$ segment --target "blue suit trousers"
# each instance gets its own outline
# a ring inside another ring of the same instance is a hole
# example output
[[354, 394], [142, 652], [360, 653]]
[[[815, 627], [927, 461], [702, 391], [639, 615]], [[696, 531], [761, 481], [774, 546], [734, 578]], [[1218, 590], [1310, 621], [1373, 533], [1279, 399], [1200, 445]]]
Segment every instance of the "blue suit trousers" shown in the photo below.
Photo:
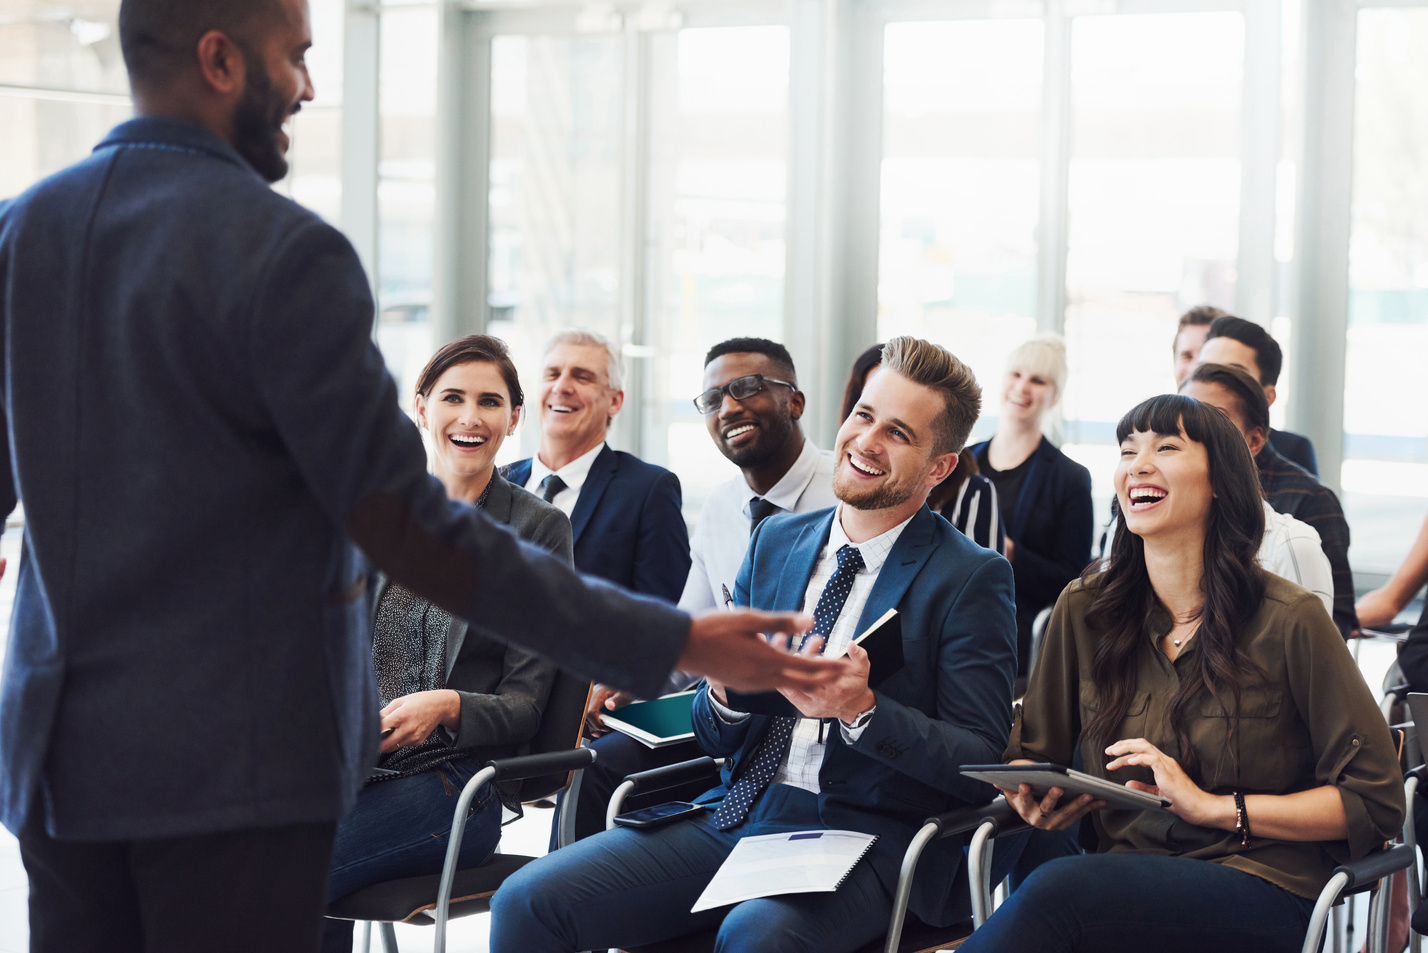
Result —
[[[713, 826], [713, 810], [647, 832], [616, 827], [535, 860], [507, 881], [492, 899], [491, 953], [558, 953], [639, 945], [718, 927], [718, 953], [837, 953], [854, 950], [885, 933], [893, 898], [867, 862], [861, 860], [841, 887], [833, 893], [790, 894], [757, 899], [696, 914], [688, 912], [741, 836], [818, 828], [815, 794], [776, 783], [762, 795], [749, 822], [722, 833]], [[772, 817], [790, 822], [775, 824], [759, 819]]]

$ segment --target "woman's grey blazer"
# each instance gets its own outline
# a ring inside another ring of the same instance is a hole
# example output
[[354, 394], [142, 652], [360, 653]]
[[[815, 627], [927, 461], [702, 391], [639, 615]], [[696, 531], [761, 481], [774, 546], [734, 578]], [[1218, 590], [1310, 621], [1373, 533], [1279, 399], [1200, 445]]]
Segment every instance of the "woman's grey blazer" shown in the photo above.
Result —
[[[537, 731], [557, 669], [554, 663], [534, 653], [498, 641], [480, 632], [470, 632], [466, 622], [453, 618], [446, 636], [446, 684], [461, 696], [461, 721], [456, 733], [444, 732], [454, 747], [470, 748], [477, 762], [520, 754]], [[570, 522], [563, 512], [493, 472], [493, 485], [483, 510], [494, 522], [509, 525], [521, 538], [542, 547], [569, 562], [572, 558], [572, 531]], [[384, 576], [379, 578], [373, 594], [373, 617], [389, 582]]]

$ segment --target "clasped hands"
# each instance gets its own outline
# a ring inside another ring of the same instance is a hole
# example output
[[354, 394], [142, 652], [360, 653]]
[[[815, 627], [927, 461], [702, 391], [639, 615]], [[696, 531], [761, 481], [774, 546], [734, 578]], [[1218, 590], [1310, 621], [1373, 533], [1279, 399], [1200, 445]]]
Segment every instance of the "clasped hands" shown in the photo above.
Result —
[[[1170, 811], [1190, 823], [1208, 827], [1218, 827], [1217, 798], [1197, 786], [1175, 760], [1143, 738], [1120, 740], [1105, 749], [1105, 753], [1114, 757], [1107, 765], [1108, 772], [1131, 766], [1150, 767], [1156, 783], [1148, 784], [1133, 780], [1125, 782], [1128, 788], [1164, 798], [1171, 802]], [[1084, 794], [1064, 804], [1059, 803], [1065, 794], [1064, 788], [1053, 787], [1041, 798], [1035, 796], [1030, 785], [1022, 784], [1016, 790], [1000, 789], [1008, 802], [1027, 823], [1039, 829], [1057, 831], [1068, 828], [1092, 811], [1105, 807], [1105, 802]], [[1029, 764], [1035, 762], [1019, 759], [1012, 764]]]

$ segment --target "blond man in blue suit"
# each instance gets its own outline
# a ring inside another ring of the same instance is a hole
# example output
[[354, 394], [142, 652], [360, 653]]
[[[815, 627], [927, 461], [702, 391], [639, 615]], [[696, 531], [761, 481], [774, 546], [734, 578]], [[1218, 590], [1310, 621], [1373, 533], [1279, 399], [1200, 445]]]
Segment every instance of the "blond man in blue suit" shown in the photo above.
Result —
[[[925, 507], [926, 494], [950, 473], [980, 408], [980, 390], [967, 367], [942, 348], [908, 337], [889, 342], [882, 365], [838, 435], [833, 488], [841, 503], [831, 510], [771, 516], [757, 529], [735, 586], [740, 605], [812, 611], [828, 654], [849, 653], [854, 670], [812, 692], [785, 691], [800, 718], [751, 715], [730, 709], [724, 686], [708, 682], [695, 697], [696, 736], [708, 752], [726, 758], [721, 784], [698, 798], [711, 809], [655, 831], [611, 830], [551, 854], [511, 878], [493, 900], [492, 953], [547, 953], [639, 945], [719, 927], [719, 951], [852, 951], [881, 934], [890, 914], [901, 856], [922, 821], [931, 815], [990, 799], [991, 790], [959, 776], [958, 765], [996, 759], [1008, 735], [1016, 660], [1012, 573], [1004, 558], [973, 543]], [[820, 828], [854, 830], [879, 835], [872, 849], [836, 892], [767, 897], [696, 914], [688, 912], [738, 840], [745, 836]], [[950, 840], [933, 845], [923, 857], [910, 909], [927, 923], [950, 924], [969, 915], [962, 845]], [[905, 666], [874, 688], [869, 686], [867, 656], [849, 641], [892, 607], [901, 614]]]

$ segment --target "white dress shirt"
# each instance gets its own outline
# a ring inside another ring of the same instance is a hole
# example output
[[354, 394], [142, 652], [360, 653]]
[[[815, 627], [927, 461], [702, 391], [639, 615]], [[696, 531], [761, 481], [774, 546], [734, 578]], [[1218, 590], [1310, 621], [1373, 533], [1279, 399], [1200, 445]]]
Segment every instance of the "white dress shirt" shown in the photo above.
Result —
[[594, 461], [607, 445], [603, 442], [558, 470], [553, 471], [540, 460], [538, 454], [532, 457], [531, 474], [523, 488], [543, 499], [540, 485], [546, 476], [553, 473], [565, 483], [565, 488], [550, 501], [568, 517], [572, 514], [579, 497], [580, 491], [587, 478]]
[[1331, 565], [1322, 548], [1320, 536], [1313, 527], [1289, 515], [1277, 512], [1265, 501], [1265, 531], [1257, 557], [1260, 564], [1265, 570], [1280, 576], [1309, 591], [1320, 598], [1332, 618], [1333, 612], [1333, 581]]
[[[741, 474], [715, 488], [708, 497], [690, 542], [691, 566], [678, 606], [691, 613], [723, 606], [722, 588], [727, 587], [731, 593], [748, 547], [752, 521], [749, 502], [757, 495], [749, 486]], [[832, 489], [834, 458], [831, 451], [822, 451], [806, 438], [800, 455], [783, 477], [762, 497], [785, 511], [803, 513], [834, 506], [837, 502]]]
[[[803, 604], [804, 610], [812, 612], [838, 565], [837, 553], [845, 545], [854, 545], [862, 556], [865, 566], [855, 575], [851, 590], [827, 638], [824, 654], [835, 658], [841, 656], [857, 634], [857, 625], [886, 558], [912, 517], [878, 536], [859, 544], [852, 544], [841, 527], [842, 505], [832, 524], [827, 543], [820, 553], [806, 588]], [[818, 777], [827, 744], [820, 740], [825, 730], [819, 718], [798, 718], [788, 753], [771, 783], [786, 783], [817, 794], [820, 790]], [[732, 725], [750, 716], [746, 713], [735, 712], [710, 697], [710, 703], [716, 715]], [[836, 722], [846, 743], [856, 741], [871, 720], [856, 728], [850, 729], [840, 721]]]

